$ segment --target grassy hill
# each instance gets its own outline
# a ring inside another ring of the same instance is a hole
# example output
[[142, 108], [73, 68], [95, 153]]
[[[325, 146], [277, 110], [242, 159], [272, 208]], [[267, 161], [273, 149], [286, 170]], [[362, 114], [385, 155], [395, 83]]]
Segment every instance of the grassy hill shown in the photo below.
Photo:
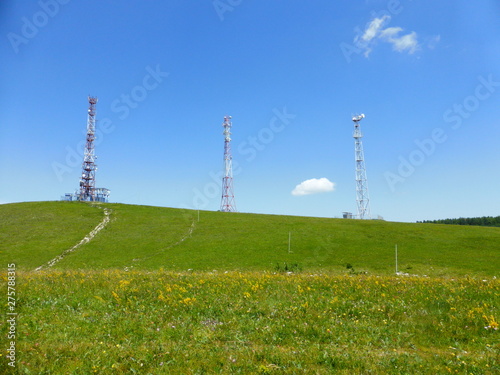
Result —
[[[33, 270], [76, 244], [102, 220], [104, 207], [111, 210], [111, 222], [89, 242], [83, 245], [55, 265], [55, 269], [161, 269], [177, 271], [196, 270], [236, 270], [273, 271], [277, 264], [298, 264], [306, 272], [324, 271], [345, 273], [347, 264], [353, 265], [354, 270], [378, 274], [394, 274], [394, 245], [398, 244], [399, 270], [413, 274], [434, 276], [453, 275], [473, 275], [495, 276], [500, 268], [500, 228], [472, 227], [445, 225], [353, 220], [201, 211], [199, 217], [196, 211], [178, 209], [117, 204], [90, 205], [78, 202], [29, 202], [14, 204], [0, 205], [0, 259], [4, 264], [15, 263], [20, 270]], [[288, 238], [291, 232], [291, 252], [288, 252]]]
[[[75, 202], [39, 202], [0, 205], [0, 289], [9, 294], [9, 312], [15, 311], [15, 323], [2, 321], [0, 328], [11, 336], [2, 346], [9, 349], [15, 340], [15, 357], [0, 356], [0, 373], [5, 374], [263, 374], [445, 374], [449, 373], [498, 374], [500, 283], [498, 279], [500, 238], [500, 228], [401, 223], [215, 212], [197, 211], [116, 204], [90, 204]], [[399, 246], [400, 269], [418, 277], [394, 276], [394, 244]], [[303, 272], [291, 273], [273, 272], [277, 264], [299, 264]], [[50, 269], [34, 270], [62, 254], [66, 255]], [[82, 241], [107, 218], [111, 220], [89, 241]], [[7, 264], [16, 264], [15, 271], [7, 274]], [[292, 234], [291, 253], [288, 249], [288, 233]]]

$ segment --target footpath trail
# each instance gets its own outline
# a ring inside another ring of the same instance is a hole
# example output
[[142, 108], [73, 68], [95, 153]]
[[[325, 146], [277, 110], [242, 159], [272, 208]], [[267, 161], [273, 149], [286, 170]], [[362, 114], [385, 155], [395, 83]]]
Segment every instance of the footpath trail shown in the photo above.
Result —
[[[194, 218], [193, 220], [192, 218], [192, 222], [186, 234], [179, 239], [178, 241], [171, 245], [170, 245], [163, 249], [142, 258], [137, 258], [131, 260], [134, 262], [139, 262], [144, 261], [163, 253], [172, 248], [179, 245], [191, 236], [193, 232], [196, 227]], [[127, 271], [134, 267], [133, 265], [129, 266], [124, 267], [124, 270]]]
[[[47, 263], [36, 268], [35, 271], [39, 271], [43, 269], [50, 268], [63, 259], [69, 254], [75, 251], [80, 247], [85, 244], [89, 242], [109, 223], [110, 219], [111, 210], [107, 208], [103, 208], [104, 213], [104, 217], [102, 221], [89, 233], [77, 244], [71, 248], [64, 251], [59, 255], [52, 259]], [[97, 206], [92, 206], [100, 209], [102, 209]]]

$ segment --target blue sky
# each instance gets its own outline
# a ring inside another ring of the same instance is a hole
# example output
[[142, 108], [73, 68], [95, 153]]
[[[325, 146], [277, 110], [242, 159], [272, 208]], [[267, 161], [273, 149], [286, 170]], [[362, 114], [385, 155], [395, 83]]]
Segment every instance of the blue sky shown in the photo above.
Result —
[[[356, 212], [352, 114], [364, 113], [367, 117], [361, 122], [372, 214], [395, 222], [456, 217], [500, 215], [498, 142], [500, 135], [500, 2], [493, 0], [473, 2], [462, 0], [424, 1], [398, 0], [337, 1], [257, 0], [83, 1], [67, 0], [5, 1], [0, 6], [0, 202], [55, 200], [78, 187], [89, 94], [98, 96], [97, 186], [110, 188], [112, 202], [217, 210], [220, 205], [220, 176], [223, 166], [223, 116], [233, 116], [232, 152], [235, 165], [234, 187], [237, 209], [242, 212], [338, 217], [345, 211]], [[298, 185], [310, 179], [328, 179], [307, 194], [291, 194]]]

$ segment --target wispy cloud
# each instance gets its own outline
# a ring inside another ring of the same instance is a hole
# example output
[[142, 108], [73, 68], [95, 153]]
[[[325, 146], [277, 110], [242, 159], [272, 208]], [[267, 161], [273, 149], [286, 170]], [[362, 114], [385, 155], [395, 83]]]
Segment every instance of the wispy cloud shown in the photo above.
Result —
[[436, 35], [436, 36], [431, 37], [428, 42], [428, 48], [430, 49], [434, 49], [440, 41], [441, 40], [441, 36], [440, 35]]
[[335, 183], [331, 182], [326, 178], [321, 178], [317, 179], [311, 179], [304, 181], [296, 186], [294, 190], [290, 193], [295, 196], [300, 196], [327, 192], [334, 191], [335, 187]]
[[383, 26], [389, 22], [391, 17], [387, 15], [384, 16], [379, 18], [377, 18], [373, 19], [368, 25], [364, 33], [361, 37], [363, 41], [368, 42], [369, 42], [376, 37], [380, 32]]
[[365, 57], [369, 56], [377, 42], [385, 42], [392, 45], [393, 50], [400, 52], [406, 52], [413, 55], [419, 48], [418, 37], [417, 33], [413, 31], [409, 33], [403, 33], [404, 30], [400, 27], [384, 27], [389, 23], [391, 19], [390, 15], [385, 15], [379, 18], [375, 18], [369, 22], [362, 34], [355, 37], [354, 42], [364, 50]]

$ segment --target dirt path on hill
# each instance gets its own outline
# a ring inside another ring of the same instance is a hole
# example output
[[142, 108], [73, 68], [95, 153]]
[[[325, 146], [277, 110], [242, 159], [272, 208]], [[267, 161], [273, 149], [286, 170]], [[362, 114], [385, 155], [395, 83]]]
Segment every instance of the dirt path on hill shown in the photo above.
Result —
[[[142, 258], [137, 258], [131, 260], [134, 262], [138, 262], [146, 260], [163, 253], [168, 250], [174, 247], [179, 245], [191, 236], [196, 226], [194, 217], [190, 226], [186, 234], [173, 244], [168, 246], [165, 248], [159, 251], [149, 255]], [[125, 271], [127, 271], [134, 267], [132, 264], [131, 266], [125, 267], [124, 268]]]
[[[35, 271], [39, 271], [43, 269], [49, 268], [61, 260], [69, 254], [77, 250], [81, 246], [89, 242], [109, 223], [110, 219], [111, 210], [107, 208], [103, 208], [104, 213], [104, 217], [102, 221], [89, 233], [77, 244], [71, 248], [64, 251], [59, 255], [54, 258], [45, 264], [36, 268]], [[102, 209], [97, 206], [92, 206], [100, 209]]]

